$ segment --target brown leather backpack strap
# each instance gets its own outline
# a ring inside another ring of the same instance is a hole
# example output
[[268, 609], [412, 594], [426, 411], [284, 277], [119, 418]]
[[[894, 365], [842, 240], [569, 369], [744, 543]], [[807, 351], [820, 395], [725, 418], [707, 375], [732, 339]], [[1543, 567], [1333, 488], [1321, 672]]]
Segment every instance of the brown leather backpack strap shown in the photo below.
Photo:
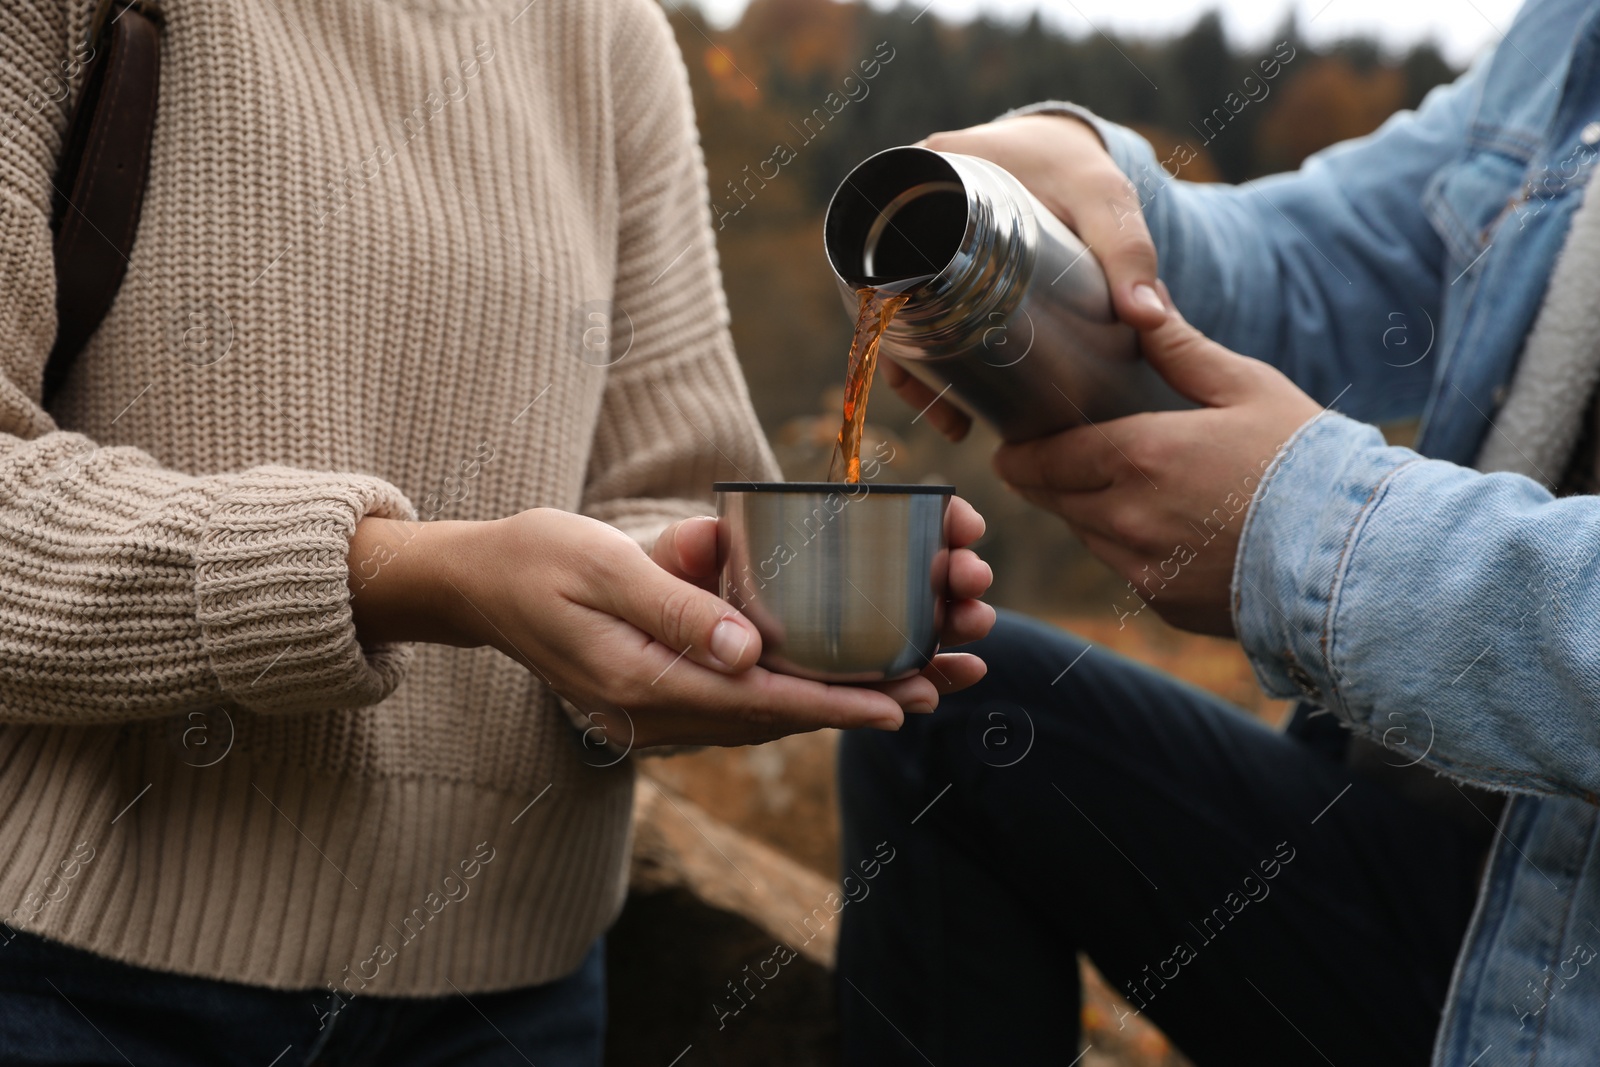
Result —
[[44, 372], [43, 393], [47, 405], [63, 382], [72, 363], [107, 314], [126, 273], [139, 222], [146, 183], [157, 107], [160, 49], [159, 14], [154, 5], [142, 0], [99, 0], [92, 22], [89, 41], [93, 52], [78, 100], [74, 105], [57, 174], [53, 202], [54, 256], [57, 285], [58, 335]]

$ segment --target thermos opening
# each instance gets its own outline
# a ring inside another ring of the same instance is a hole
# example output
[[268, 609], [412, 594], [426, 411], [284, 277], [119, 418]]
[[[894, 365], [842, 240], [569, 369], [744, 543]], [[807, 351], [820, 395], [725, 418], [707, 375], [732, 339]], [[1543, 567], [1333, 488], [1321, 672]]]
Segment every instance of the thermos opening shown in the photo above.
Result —
[[854, 288], [869, 286], [883, 287], [937, 275], [956, 257], [968, 224], [968, 196], [956, 170], [935, 151], [904, 146], [881, 152], [865, 161], [847, 176], [831, 203], [825, 223], [825, 244], [831, 263], [841, 279]]
[[947, 390], [967, 410], [991, 424], [1007, 441], [1025, 441], [1084, 423], [1188, 405], [1140, 356], [1135, 333], [1116, 318], [1102, 265], [1080, 239], [1005, 169], [981, 157], [908, 146], [881, 151], [854, 167], [833, 195], [824, 224], [824, 244], [846, 311], [858, 321], [875, 305], [862, 299], [863, 288], [909, 294], [881, 334], [881, 353], [941, 395]]

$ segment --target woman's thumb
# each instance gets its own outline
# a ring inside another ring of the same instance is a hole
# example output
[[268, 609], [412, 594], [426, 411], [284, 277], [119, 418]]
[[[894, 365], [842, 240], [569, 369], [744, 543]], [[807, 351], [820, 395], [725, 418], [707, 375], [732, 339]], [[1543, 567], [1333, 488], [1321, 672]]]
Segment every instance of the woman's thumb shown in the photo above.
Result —
[[715, 594], [672, 575], [648, 558], [639, 556], [637, 572], [620, 576], [610, 598], [612, 612], [668, 647], [705, 667], [736, 674], [754, 665], [761, 654], [762, 641], [752, 622]]

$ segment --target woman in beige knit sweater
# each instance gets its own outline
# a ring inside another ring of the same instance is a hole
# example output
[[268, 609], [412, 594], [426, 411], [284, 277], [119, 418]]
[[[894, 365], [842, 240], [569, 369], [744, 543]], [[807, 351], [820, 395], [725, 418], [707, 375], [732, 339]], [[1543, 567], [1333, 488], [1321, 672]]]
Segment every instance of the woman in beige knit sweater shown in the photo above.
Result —
[[[820, 726], [892, 728], [939, 697], [924, 676], [873, 691], [800, 682], [755, 668], [760, 638], [707, 588], [716, 549], [705, 511], [712, 479], [775, 476], [730, 349], [685, 74], [654, 0], [168, 0], [149, 192], [126, 283], [48, 414], [39, 404], [41, 370], [56, 331], [49, 205], [68, 102], [50, 90], [85, 34], [90, 0], [17, 0], [0, 6], [0, 824], [0, 1062], [165, 1064], [595, 1062], [602, 1019], [599, 939], [624, 895], [632, 773], [622, 750], [666, 743], [747, 743]], [[956, 602], [947, 644], [984, 633], [990, 609]], [[988, 568], [964, 550], [952, 569], [961, 596], [981, 594]], [[939, 675], [957, 688], [983, 673], [973, 656], [944, 656]], [[955, 540], [970, 542], [982, 524], [964, 504], [952, 510]]]

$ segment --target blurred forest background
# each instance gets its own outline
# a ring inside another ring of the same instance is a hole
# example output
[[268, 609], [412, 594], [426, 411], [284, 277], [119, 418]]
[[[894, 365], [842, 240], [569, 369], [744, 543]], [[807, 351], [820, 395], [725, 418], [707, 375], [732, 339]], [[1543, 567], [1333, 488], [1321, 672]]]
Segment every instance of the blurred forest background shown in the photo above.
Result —
[[[1010, 108], [1045, 99], [1073, 100], [1144, 133], [1164, 160], [1186, 144], [1195, 157], [1178, 175], [1189, 180], [1238, 182], [1293, 167], [1323, 146], [1372, 131], [1395, 110], [1414, 107], [1429, 89], [1458, 75], [1431, 44], [1396, 55], [1360, 39], [1314, 49], [1291, 19], [1257, 49], [1230, 48], [1220, 16], [1200, 8], [1190, 29], [1165, 41], [1062, 35], [1038, 22], [949, 24], [910, 5], [887, 11], [833, 0], [753, 0], [737, 24], [717, 30], [691, 4], [665, 1], [689, 69], [708, 171], [735, 342], [760, 416], [790, 479], [823, 477], [838, 420], [850, 323], [822, 252], [821, 224], [827, 200], [848, 169], [875, 151], [992, 119]], [[1114, 619], [1110, 604], [1126, 589], [1075, 543], [1063, 525], [1007, 493], [990, 473], [993, 436], [980, 431], [960, 445], [949, 445], [885, 388], [876, 391], [868, 410], [872, 434], [892, 441], [898, 457], [881, 481], [951, 481], [988, 516], [990, 532], [982, 548], [997, 572], [994, 602], [1040, 615]], [[1242, 88], [1262, 59], [1288, 54], [1283, 42], [1295, 51], [1276, 78]], [[1205, 118], [1224, 106], [1238, 110], [1220, 131]], [[876, 77], [861, 79], [861, 60], [878, 60]], [[775, 168], [777, 145], [789, 146], [794, 158]]]

